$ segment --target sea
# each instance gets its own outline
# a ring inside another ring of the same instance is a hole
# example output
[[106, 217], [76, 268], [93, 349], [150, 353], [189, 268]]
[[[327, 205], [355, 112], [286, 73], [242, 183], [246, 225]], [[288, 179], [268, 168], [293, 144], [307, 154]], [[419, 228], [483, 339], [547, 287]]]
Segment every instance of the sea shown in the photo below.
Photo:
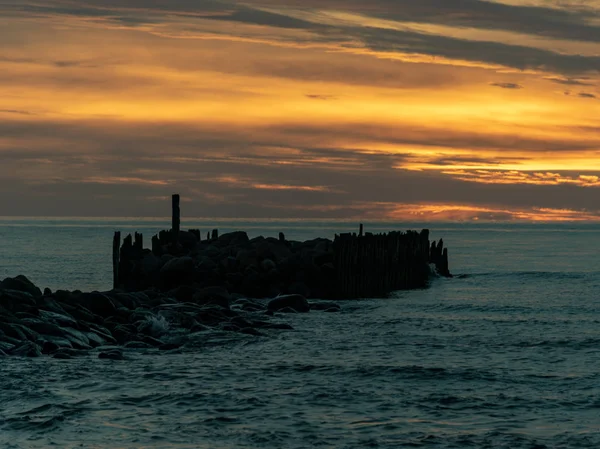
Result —
[[[102, 360], [93, 355], [72, 360], [0, 358], [0, 449], [49, 448], [183, 449], [302, 448], [362, 449], [367, 448], [600, 448], [600, 224], [558, 223], [394, 223], [365, 223], [366, 232], [430, 228], [432, 239], [443, 239], [449, 250], [452, 279], [434, 278], [427, 289], [396, 292], [385, 298], [340, 301], [341, 313], [282, 314], [274, 319], [290, 324], [294, 330], [276, 330], [264, 336], [211, 331], [179, 353], [127, 349], [125, 361]], [[168, 219], [0, 218], [0, 278], [24, 274], [41, 287], [105, 291], [111, 287], [111, 258], [113, 231], [142, 231], [148, 243], [153, 232], [170, 227]], [[303, 240], [359, 230], [357, 222], [214, 220], [184, 220], [183, 227], [225, 231], [244, 230], [252, 236], [277, 236], [280, 231], [289, 239]]]

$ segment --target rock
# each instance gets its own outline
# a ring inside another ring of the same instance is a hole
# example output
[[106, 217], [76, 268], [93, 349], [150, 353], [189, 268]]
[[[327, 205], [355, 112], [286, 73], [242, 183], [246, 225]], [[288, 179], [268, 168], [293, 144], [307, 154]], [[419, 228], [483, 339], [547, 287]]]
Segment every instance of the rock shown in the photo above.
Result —
[[179, 349], [182, 345], [179, 343], [165, 343], [158, 347], [159, 350], [162, 351], [168, 351], [176, 349]]
[[292, 314], [298, 313], [298, 311], [290, 307], [285, 307], [278, 310], [276, 311], [279, 313], [285, 313], [289, 314], [294, 313]]
[[161, 259], [152, 253], [147, 253], [143, 258], [141, 262], [141, 270], [143, 275], [147, 277], [156, 275], [160, 271], [161, 265], [162, 267]]
[[76, 320], [69, 316], [49, 311], [45, 310], [39, 310], [39, 315], [40, 319], [49, 322], [51, 322], [60, 326], [69, 326], [75, 328], [79, 326], [78, 322]]
[[0, 289], [7, 289], [14, 290], [27, 293], [34, 297], [41, 297], [42, 293], [40, 289], [32, 283], [29, 279], [22, 275], [20, 275], [14, 278], [7, 278], [0, 282]]
[[185, 248], [188, 250], [192, 249], [197, 245], [199, 241], [196, 235], [193, 233], [186, 231], [181, 231], [180, 230], [178, 239], [180, 244]]
[[264, 259], [261, 263], [261, 268], [266, 272], [268, 272], [273, 271], [277, 269], [277, 266], [273, 260], [269, 259]]
[[116, 311], [116, 306], [108, 296], [96, 291], [89, 293], [83, 293], [76, 297], [75, 300], [78, 304], [84, 307], [91, 312], [104, 318], [115, 315]]
[[42, 335], [40, 336], [40, 340], [43, 340], [42, 351], [44, 354], [48, 354], [46, 348], [65, 348], [72, 349], [73, 347], [71, 342], [66, 338], [59, 337], [48, 335]]
[[305, 313], [310, 311], [310, 306], [308, 302], [304, 296], [297, 294], [290, 294], [277, 297], [271, 300], [268, 304], [268, 310], [273, 311], [280, 311], [286, 308], [290, 308], [297, 312]]
[[37, 343], [27, 341], [13, 348], [9, 353], [9, 355], [25, 357], [42, 357], [42, 352], [41, 348]]
[[229, 309], [230, 296], [228, 291], [222, 287], [217, 286], [213, 287], [207, 287], [199, 290], [195, 293], [193, 297], [192, 302], [199, 305], [203, 305], [214, 304], [226, 309]]
[[241, 246], [245, 245], [249, 243], [249, 239], [247, 233], [242, 231], [235, 231], [237, 232], [232, 232], [221, 235], [218, 240], [221, 245], [225, 246]]
[[39, 334], [44, 334], [58, 337], [62, 337], [65, 335], [65, 331], [61, 327], [56, 324], [36, 318], [25, 318], [21, 320], [23, 325], [30, 329]]
[[35, 298], [30, 293], [17, 290], [8, 289], [0, 290], [0, 306], [9, 311], [14, 313], [17, 312], [30, 310], [36, 306]]
[[90, 346], [95, 347], [106, 345], [107, 343], [103, 338], [96, 334], [92, 332], [86, 332], [84, 335], [88, 338], [90, 345]]
[[66, 312], [75, 319], [80, 322], [83, 321], [87, 322], [100, 323], [104, 321], [100, 316], [94, 314], [90, 311], [84, 307], [78, 304], [73, 305], [66, 303], [60, 304], [65, 311]]
[[14, 343], [12, 343], [5, 341], [0, 341], [0, 350], [4, 351], [5, 352], [10, 352], [10, 350], [20, 343], [21, 342], [19, 342], [15, 340]]
[[247, 249], [240, 249], [236, 255], [236, 259], [243, 268], [254, 265], [257, 265], [257, 255], [255, 250]]
[[117, 349], [113, 349], [105, 351], [99, 353], [98, 357], [99, 359], [118, 360], [124, 360], [124, 357], [122, 351]]
[[129, 341], [135, 340], [135, 334], [136, 330], [134, 327], [133, 330], [126, 325], [117, 325], [112, 331], [113, 336], [118, 343], [122, 345]]
[[7, 336], [15, 339], [20, 342], [27, 340], [32, 341], [36, 341], [39, 337], [39, 333], [34, 331], [22, 324], [17, 324], [23, 322], [23, 320], [18, 320], [18, 323], [10, 323], [0, 322], [0, 330]]
[[40, 310], [44, 310], [62, 315], [68, 315], [64, 308], [53, 298], [49, 296], [45, 296], [41, 298], [40, 297], [37, 301], [37, 306]]
[[126, 348], [133, 349], [151, 349], [154, 347], [153, 346], [145, 342], [139, 341], [130, 341], [126, 343], [125, 343], [124, 347]]
[[341, 308], [338, 306], [339, 307], [334, 307], [324, 310], [324, 312], [328, 313], [332, 313], [341, 312]]
[[164, 342], [158, 339], [151, 336], [145, 335], [138, 335], [138, 338], [144, 342], [154, 347], [159, 347], [165, 344], [164, 343]]
[[189, 283], [193, 278], [195, 270], [194, 260], [190, 257], [186, 256], [173, 259], [167, 262], [160, 270], [160, 279], [167, 288], [173, 286]]
[[50, 288], [46, 287], [43, 292], [43, 296], [51, 296], [52, 294], [52, 290]]
[[42, 353], [48, 355], [53, 353], [59, 350], [60, 346], [54, 342], [50, 341], [45, 341], [42, 346]]
[[303, 282], [293, 282], [288, 288], [288, 293], [291, 294], [298, 295], [306, 297], [310, 297], [311, 296], [311, 292], [308, 286]]
[[191, 286], [187, 285], [183, 285], [169, 291], [168, 294], [175, 299], [180, 302], [192, 302], [193, 298], [197, 291], [197, 289]]

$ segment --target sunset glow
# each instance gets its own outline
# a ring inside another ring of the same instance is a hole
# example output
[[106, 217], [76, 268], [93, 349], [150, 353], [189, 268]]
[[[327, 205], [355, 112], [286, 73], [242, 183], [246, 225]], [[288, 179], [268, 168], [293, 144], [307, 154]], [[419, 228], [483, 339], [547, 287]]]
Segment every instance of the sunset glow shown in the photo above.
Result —
[[[442, 220], [599, 220], [600, 207], [600, 4], [589, 2], [583, 10], [578, 2], [481, 1], [476, 14], [458, 2], [296, 0], [198, 1], [0, 0], [0, 149], [1, 167], [0, 202], [8, 215], [117, 215], [129, 206], [131, 215], [156, 216], [166, 213], [157, 200], [177, 191], [191, 200], [186, 206], [189, 216], [352, 218]], [[526, 6], [536, 8], [535, 24], [521, 10]]]

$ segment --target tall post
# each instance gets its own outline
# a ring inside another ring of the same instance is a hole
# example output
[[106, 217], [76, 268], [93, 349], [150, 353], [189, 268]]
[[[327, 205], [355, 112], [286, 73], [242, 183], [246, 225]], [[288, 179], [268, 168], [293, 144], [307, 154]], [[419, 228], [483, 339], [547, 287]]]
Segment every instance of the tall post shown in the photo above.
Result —
[[112, 257], [113, 263], [113, 288], [115, 289], [119, 287], [119, 270], [120, 254], [121, 234], [118, 230], [114, 235], [113, 242], [113, 253]]
[[359, 229], [359, 236], [361, 237], [363, 236], [363, 232], [364, 228], [363, 224], [361, 222]]
[[180, 224], [180, 195], [175, 193], [172, 197], [172, 232], [173, 244], [176, 246], [179, 240]]

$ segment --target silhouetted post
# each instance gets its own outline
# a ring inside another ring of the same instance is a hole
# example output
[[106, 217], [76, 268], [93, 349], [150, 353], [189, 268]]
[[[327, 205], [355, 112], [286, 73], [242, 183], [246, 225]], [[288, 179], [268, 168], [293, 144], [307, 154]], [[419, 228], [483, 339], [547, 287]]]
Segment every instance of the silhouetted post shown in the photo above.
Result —
[[179, 242], [180, 222], [180, 194], [176, 194], [172, 196], [172, 232], [173, 244], [175, 245]]
[[213, 240], [217, 240], [219, 237], [218, 229], [214, 229], [212, 232], [212, 238]]
[[363, 236], [363, 232], [364, 228], [363, 229], [363, 225], [361, 222], [359, 229], [359, 236], [361, 237]]
[[279, 240], [281, 243], [285, 243], [285, 236], [283, 232], [280, 232], [279, 235]]
[[118, 288], [119, 284], [119, 268], [120, 254], [121, 234], [118, 230], [114, 235], [113, 242], [113, 253], [112, 257], [113, 261], [113, 287], [114, 289]]
[[208, 231], [207, 234], [207, 241], [210, 241], [211, 239], [210, 231]]

